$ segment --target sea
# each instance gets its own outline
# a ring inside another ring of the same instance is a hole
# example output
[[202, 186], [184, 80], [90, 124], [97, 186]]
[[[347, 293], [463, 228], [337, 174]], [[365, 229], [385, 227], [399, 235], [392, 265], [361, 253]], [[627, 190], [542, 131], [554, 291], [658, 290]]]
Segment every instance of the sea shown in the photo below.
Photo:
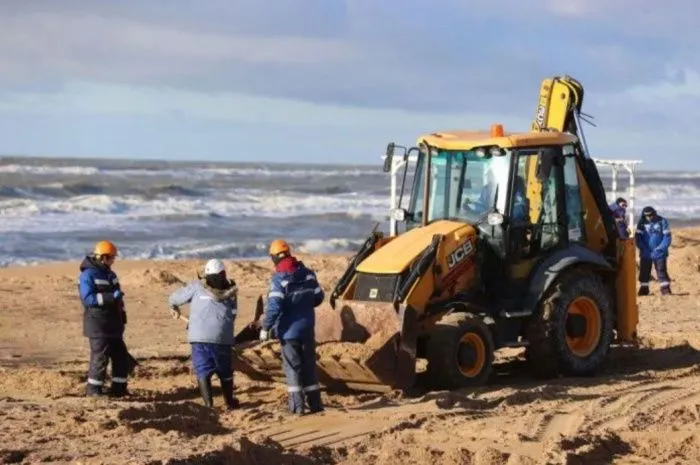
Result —
[[[49, 261], [78, 260], [90, 251], [97, 240], [108, 239], [116, 243], [123, 259], [240, 259], [265, 257], [267, 245], [275, 238], [284, 238], [298, 251], [304, 253], [344, 253], [356, 250], [375, 226], [387, 232], [390, 195], [390, 177], [382, 169], [381, 159], [374, 165], [319, 165], [252, 163], [194, 162], [0, 157], [0, 267], [36, 264]], [[700, 172], [647, 171], [638, 169], [636, 176], [636, 212], [646, 205], [652, 205], [676, 227], [700, 225]], [[611, 169], [599, 167], [611, 202]], [[628, 178], [622, 171], [618, 178], [618, 195], [626, 196]]]

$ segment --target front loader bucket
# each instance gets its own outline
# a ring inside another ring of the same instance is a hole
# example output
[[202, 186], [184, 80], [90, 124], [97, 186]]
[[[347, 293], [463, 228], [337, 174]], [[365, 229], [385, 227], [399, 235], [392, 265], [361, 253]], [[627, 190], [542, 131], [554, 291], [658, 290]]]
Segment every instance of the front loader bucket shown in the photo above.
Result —
[[[398, 313], [392, 304], [386, 303], [380, 304], [372, 303], [344, 302], [339, 311], [323, 308], [316, 311], [317, 370], [319, 382], [330, 390], [347, 389], [363, 391], [381, 392], [408, 387], [413, 384], [415, 373], [416, 317], [413, 309], [400, 306]], [[262, 381], [275, 380], [283, 383], [285, 379], [281, 364], [280, 344], [276, 341], [257, 342], [237, 345], [236, 369], [255, 380]]]

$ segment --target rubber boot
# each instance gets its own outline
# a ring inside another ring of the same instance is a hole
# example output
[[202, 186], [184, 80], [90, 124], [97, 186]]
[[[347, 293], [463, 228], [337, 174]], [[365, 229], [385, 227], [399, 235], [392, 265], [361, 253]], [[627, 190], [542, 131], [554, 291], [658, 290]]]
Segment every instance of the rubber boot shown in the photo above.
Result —
[[672, 293], [670, 286], [662, 286], [660, 290], [662, 295], [671, 295]]
[[105, 395], [105, 394], [102, 389], [102, 386], [95, 385], [88, 383], [86, 385], [86, 396], [89, 397], [100, 397]]
[[637, 295], [640, 296], [648, 296], [650, 292], [649, 291], [649, 287], [647, 286], [641, 286], [639, 290]]
[[304, 415], [305, 411], [304, 395], [300, 392], [288, 392], [288, 409], [290, 413], [297, 415]]
[[211, 378], [203, 378], [205, 379], [198, 378], [198, 383], [201, 395], [204, 401], [204, 405], [207, 407], [213, 407], [213, 398], [212, 393]]
[[109, 397], [121, 398], [128, 395], [127, 387], [127, 383], [116, 382], [112, 382], [109, 393]]
[[229, 380], [225, 381], [221, 381], [221, 386], [223, 395], [227, 408], [230, 410], [236, 409], [240, 407], [240, 402], [234, 397], [233, 390], [233, 380]]
[[316, 413], [324, 411], [324, 409], [321, 398], [321, 394], [320, 390], [314, 390], [306, 393], [306, 398], [308, 405], [310, 413]]

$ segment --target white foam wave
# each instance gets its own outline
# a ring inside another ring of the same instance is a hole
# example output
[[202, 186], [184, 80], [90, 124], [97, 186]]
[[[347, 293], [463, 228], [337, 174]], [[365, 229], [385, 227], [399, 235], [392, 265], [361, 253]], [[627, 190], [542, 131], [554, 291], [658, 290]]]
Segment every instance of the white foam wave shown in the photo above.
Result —
[[196, 178], [210, 179], [218, 176], [227, 177], [250, 177], [264, 179], [279, 177], [295, 178], [312, 177], [356, 177], [370, 175], [387, 176], [378, 165], [376, 169], [306, 169], [296, 168], [292, 169], [248, 168], [226, 168], [222, 167], [210, 168], [196, 168], [196, 167], [176, 169], [145, 168], [141, 169], [112, 169], [92, 167], [68, 166], [57, 167], [53, 166], [8, 164], [10, 165], [0, 165], [0, 173], [16, 174], [51, 175], [92, 176], [96, 175], [122, 177], [149, 177]]
[[[655, 184], [651, 185], [643, 185], [635, 188], [635, 210], [638, 214], [645, 205], [653, 205], [663, 216], [682, 219], [689, 219], [700, 218], [700, 189], [691, 184]], [[612, 192], [607, 192], [607, 198], [610, 203], [614, 202], [615, 198], [620, 196], [628, 198], [628, 191], [625, 185], [624, 188], [618, 190], [614, 196]]]
[[105, 195], [83, 195], [61, 200], [49, 199], [12, 199], [0, 201], [0, 231], [20, 231], [31, 228], [44, 230], [47, 226], [65, 231], [85, 228], [100, 229], [108, 225], [117, 224], [127, 221], [157, 219], [168, 216], [186, 215], [191, 216], [205, 216], [273, 218], [287, 218], [311, 215], [334, 214], [345, 214], [356, 217], [362, 215], [385, 216], [388, 209], [388, 198], [380, 196], [364, 196], [357, 194], [325, 195], [290, 195], [252, 190], [237, 190], [212, 199], [199, 198], [163, 197], [147, 199], [137, 196], [112, 197]]
[[[194, 241], [180, 241], [178, 242], [165, 242], [141, 249], [126, 245], [119, 248], [122, 259], [137, 260], [168, 260], [222, 258], [231, 260], [254, 259], [266, 258], [268, 242], [243, 242], [234, 244], [226, 243], [201, 243]], [[364, 241], [347, 238], [331, 238], [326, 240], [316, 239], [290, 241], [290, 245], [300, 253], [311, 254], [330, 254], [355, 252]], [[0, 256], [0, 268], [11, 266], [31, 266], [47, 262], [45, 257], [34, 256], [30, 254], [22, 257], [13, 255]], [[70, 250], [66, 250], [64, 256], [55, 256], [50, 260], [75, 260], [81, 256]]]
[[6, 165], [0, 165], [0, 173], [15, 174], [55, 175], [58, 174], [63, 175], [86, 176], [92, 176], [100, 173], [99, 169], [95, 167], [67, 166], [62, 166], [58, 167], [54, 166], [39, 166], [31, 165], [10, 164]]

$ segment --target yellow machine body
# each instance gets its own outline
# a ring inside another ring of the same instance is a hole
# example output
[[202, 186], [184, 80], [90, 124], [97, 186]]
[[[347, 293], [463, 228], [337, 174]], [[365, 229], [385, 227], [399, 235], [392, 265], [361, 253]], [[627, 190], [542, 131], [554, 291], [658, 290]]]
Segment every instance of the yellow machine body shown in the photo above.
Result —
[[[377, 391], [413, 386], [418, 380], [417, 359], [427, 359], [429, 381], [439, 378], [446, 388], [484, 383], [488, 376], [494, 351], [502, 347], [526, 347], [526, 355], [535, 370], [581, 374], [594, 371], [602, 363], [611, 342], [635, 340], [638, 317], [635, 287], [635, 248], [632, 240], [617, 237], [599, 175], [578, 130], [584, 88], [575, 79], [565, 76], [543, 79], [536, 114], [529, 132], [507, 132], [498, 124], [489, 131], [436, 131], [419, 136], [416, 147], [421, 161], [416, 171], [425, 174], [414, 182], [407, 214], [413, 217], [411, 226], [393, 238], [377, 232], [370, 236], [349, 265], [330, 296], [336, 335], [319, 342], [318, 372], [323, 385]], [[470, 167], [494, 157], [509, 159], [507, 180], [498, 186], [507, 193], [506, 207], [524, 201], [526, 220], [516, 220], [509, 212], [495, 210], [477, 221], [448, 216], [431, 218], [427, 208], [452, 194], [450, 190], [464, 183], [464, 174], [439, 178], [445, 166], [455, 166], [457, 157]], [[239, 369], [258, 379], [283, 379], [278, 350], [269, 345], [254, 344], [238, 354]], [[366, 344], [365, 355], [326, 351], [325, 344]], [[547, 224], [546, 208], [568, 209]], [[323, 311], [317, 312], [320, 325], [325, 317]], [[521, 180], [521, 191], [514, 186]]]

